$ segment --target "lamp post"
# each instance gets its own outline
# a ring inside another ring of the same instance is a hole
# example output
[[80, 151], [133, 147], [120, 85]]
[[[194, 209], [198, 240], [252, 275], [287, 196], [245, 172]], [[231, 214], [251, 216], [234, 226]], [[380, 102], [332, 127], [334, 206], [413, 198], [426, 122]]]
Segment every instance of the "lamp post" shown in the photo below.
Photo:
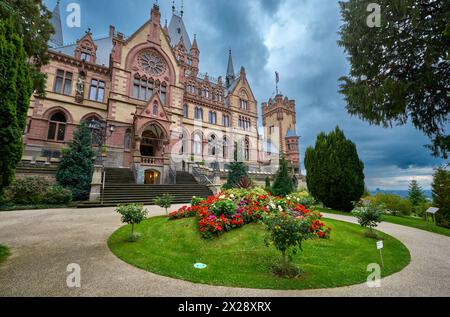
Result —
[[111, 136], [115, 131], [115, 125], [108, 125], [107, 121], [103, 120], [94, 120], [89, 121], [88, 126], [91, 132], [92, 138], [92, 146], [97, 142], [98, 149], [96, 163], [96, 165], [103, 165], [103, 158], [102, 151], [103, 147], [106, 142], [107, 138]]

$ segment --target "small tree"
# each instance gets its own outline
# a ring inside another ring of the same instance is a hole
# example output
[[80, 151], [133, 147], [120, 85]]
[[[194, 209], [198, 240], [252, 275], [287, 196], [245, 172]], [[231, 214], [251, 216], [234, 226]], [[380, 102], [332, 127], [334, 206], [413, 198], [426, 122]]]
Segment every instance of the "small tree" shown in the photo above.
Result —
[[74, 200], [78, 201], [87, 200], [89, 196], [91, 184], [94, 165], [93, 162], [93, 158], [95, 154], [91, 147], [91, 141], [90, 132], [85, 122], [83, 122], [75, 132], [73, 141], [69, 143], [69, 149], [62, 152], [64, 153], [56, 175], [57, 180], [60, 185], [71, 190], [72, 191]]
[[162, 208], [165, 208], [166, 212], [166, 215], [168, 215], [168, 208], [170, 208], [171, 207], [174, 200], [174, 198], [172, 195], [168, 194], [164, 194], [163, 196], [157, 197], [156, 197], [154, 201], [155, 205], [156, 205]]
[[433, 205], [439, 209], [437, 216], [437, 220], [439, 224], [450, 228], [450, 171], [443, 168], [438, 168], [435, 172], [432, 185], [433, 199]]
[[298, 253], [298, 251], [302, 251], [302, 243], [306, 240], [313, 239], [314, 235], [309, 228], [311, 224], [307, 221], [303, 220], [299, 217], [295, 217], [286, 213], [280, 213], [280, 214], [266, 220], [264, 222], [270, 234], [266, 238], [266, 245], [269, 246], [273, 245], [277, 250], [281, 252], [281, 261], [279, 267], [275, 267], [275, 273], [283, 276], [296, 277], [300, 271], [291, 264], [292, 256]]
[[382, 216], [383, 214], [382, 207], [375, 204], [371, 201], [362, 201], [353, 211], [353, 213], [357, 218], [360, 225], [365, 228], [368, 228], [369, 230], [368, 236], [375, 238], [378, 237], [373, 230], [375, 228], [382, 222]]
[[130, 204], [126, 205], [120, 205], [115, 211], [122, 216], [121, 219], [122, 222], [131, 225], [131, 236], [130, 241], [134, 241], [138, 238], [134, 233], [134, 228], [135, 224], [140, 224], [146, 217], [148, 213], [148, 210], [143, 208], [143, 204]]
[[409, 186], [409, 196], [408, 194], [409, 199], [413, 205], [414, 206], [418, 206], [422, 204], [426, 201], [426, 198], [421, 187], [416, 180], [412, 180]]
[[286, 160], [284, 156], [281, 156], [280, 161], [280, 166], [278, 171], [271, 191], [273, 195], [285, 197], [294, 191], [294, 187], [293, 180], [292, 176], [290, 175], [288, 162]]

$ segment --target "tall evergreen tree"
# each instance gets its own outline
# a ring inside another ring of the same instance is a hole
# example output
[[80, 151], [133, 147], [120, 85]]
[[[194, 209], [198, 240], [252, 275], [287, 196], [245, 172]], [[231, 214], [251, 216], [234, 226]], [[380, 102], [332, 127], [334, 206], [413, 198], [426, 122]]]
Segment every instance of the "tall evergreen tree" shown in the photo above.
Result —
[[16, 166], [22, 158], [23, 150], [22, 136], [26, 126], [26, 118], [32, 92], [32, 83], [30, 73], [29, 66], [21, 37], [15, 31], [12, 19], [8, 19], [5, 21], [0, 20], [0, 159], [0, 169], [1, 173], [0, 190], [0, 197], [3, 195], [4, 188], [8, 186], [14, 178]]
[[[388, 127], [407, 124], [411, 120], [414, 126], [426, 134], [432, 143], [429, 147], [435, 155], [447, 158], [450, 151], [450, 136], [447, 131], [450, 115], [450, 57], [448, 53], [450, 49], [450, 30], [449, 26], [450, 8], [450, 1], [412, 0], [347, 0], [340, 2], [343, 22], [340, 32], [340, 44], [348, 54], [351, 65], [350, 74], [341, 78], [341, 93], [346, 97], [348, 113], [371, 123]], [[370, 3], [377, 3], [381, 9], [381, 26], [369, 28], [367, 21], [371, 18], [367, 8]]]
[[412, 180], [409, 186], [409, 193], [408, 195], [411, 202], [413, 206], [418, 206], [426, 201], [426, 198], [421, 187], [417, 181], [416, 180]]
[[86, 124], [83, 122], [75, 132], [73, 141], [69, 143], [69, 148], [63, 152], [63, 156], [57, 172], [57, 180], [60, 185], [71, 190], [75, 201], [80, 201], [87, 200], [89, 196], [92, 177], [94, 167], [93, 158], [95, 154], [91, 147], [91, 139], [90, 132]]
[[25, 50], [32, 63], [30, 70], [31, 76], [33, 80], [33, 88], [43, 95], [45, 90], [46, 75], [40, 72], [41, 67], [49, 63], [48, 46], [48, 42], [54, 30], [50, 22], [51, 13], [44, 4], [42, 0], [0, 0], [0, 20], [12, 19], [14, 30], [23, 40]]
[[294, 191], [294, 187], [293, 178], [290, 172], [289, 165], [284, 156], [282, 155], [280, 159], [280, 164], [279, 169], [277, 172], [275, 180], [271, 191], [273, 195], [278, 196], [284, 197], [290, 194]]
[[437, 220], [441, 225], [445, 225], [446, 227], [450, 227], [450, 170], [442, 168], [438, 168], [435, 173], [432, 185], [433, 201], [433, 205], [439, 209], [437, 216]]
[[314, 148], [308, 147], [305, 158], [305, 165], [307, 172], [306, 176], [308, 188], [312, 195], [327, 206], [337, 210], [350, 211], [353, 209], [353, 202], [358, 202], [363, 195], [365, 187], [364, 164], [359, 158], [355, 144], [346, 138], [343, 132], [337, 127], [334, 131], [329, 134], [321, 133], [318, 137]]

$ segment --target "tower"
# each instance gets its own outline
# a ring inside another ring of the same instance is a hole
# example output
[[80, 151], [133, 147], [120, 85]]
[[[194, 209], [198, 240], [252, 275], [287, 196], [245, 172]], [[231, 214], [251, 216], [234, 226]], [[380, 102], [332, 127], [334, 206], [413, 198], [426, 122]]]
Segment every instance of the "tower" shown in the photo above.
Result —
[[[289, 162], [291, 162], [293, 169], [296, 174], [300, 174], [300, 164], [299, 137], [296, 131], [296, 107], [295, 100], [290, 100], [278, 93], [273, 100], [271, 97], [268, 102], [262, 104], [262, 115], [264, 131], [268, 143], [271, 144], [272, 149], [278, 149], [278, 153], [284, 155]], [[274, 153], [270, 148], [268, 151]]]
[[58, 0], [56, 5], [55, 8], [52, 13], [52, 17], [50, 21], [54, 29], [54, 33], [51, 37], [48, 44], [50, 47], [55, 48], [60, 47], [64, 45], [62, 27], [62, 25], [60, 13], [60, 0]]

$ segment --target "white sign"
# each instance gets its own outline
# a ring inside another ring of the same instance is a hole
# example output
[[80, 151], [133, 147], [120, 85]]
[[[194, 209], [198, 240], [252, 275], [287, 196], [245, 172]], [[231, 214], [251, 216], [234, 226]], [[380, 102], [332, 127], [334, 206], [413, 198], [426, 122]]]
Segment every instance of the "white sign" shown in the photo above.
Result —
[[378, 241], [377, 244], [377, 249], [380, 250], [384, 248], [383, 241]]
[[439, 210], [439, 208], [432, 207], [430, 208], [425, 212], [432, 214], [436, 214]]

